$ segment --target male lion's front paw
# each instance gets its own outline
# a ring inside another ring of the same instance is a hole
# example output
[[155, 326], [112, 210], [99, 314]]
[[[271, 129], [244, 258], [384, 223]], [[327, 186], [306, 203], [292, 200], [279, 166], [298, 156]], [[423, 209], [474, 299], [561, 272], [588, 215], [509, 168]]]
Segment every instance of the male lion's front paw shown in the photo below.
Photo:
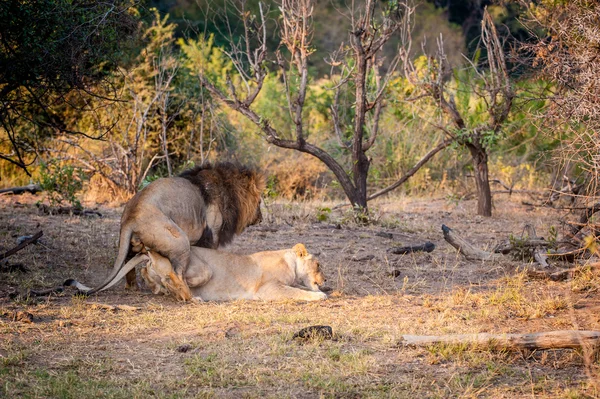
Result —
[[175, 296], [177, 300], [186, 302], [192, 300], [193, 296], [189, 288], [185, 282], [178, 275], [173, 272], [170, 272], [168, 278], [171, 280], [167, 287], [171, 293]]

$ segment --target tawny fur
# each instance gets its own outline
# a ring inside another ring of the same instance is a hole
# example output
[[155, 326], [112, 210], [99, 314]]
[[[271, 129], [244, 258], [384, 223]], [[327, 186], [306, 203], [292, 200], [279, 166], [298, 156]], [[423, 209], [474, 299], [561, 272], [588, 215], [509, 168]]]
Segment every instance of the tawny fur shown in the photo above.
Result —
[[[297, 244], [294, 248], [277, 251], [260, 252], [250, 255], [237, 255], [216, 250], [194, 247], [191, 252], [191, 260], [184, 277], [194, 296], [198, 300], [220, 301], [241, 299], [256, 300], [275, 300], [290, 299], [312, 301], [328, 298], [318, 287], [324, 283], [325, 278], [315, 257], [307, 252], [303, 244]], [[166, 293], [171, 291], [168, 287], [173, 283], [172, 279], [173, 269], [168, 259], [150, 250], [148, 254], [150, 261], [142, 271], [142, 275], [154, 293]], [[297, 288], [304, 285], [308, 290]]]
[[[190, 259], [190, 246], [199, 246], [215, 248], [230, 242], [236, 234], [240, 234], [247, 226], [257, 223], [261, 220], [260, 207], [261, 194], [265, 186], [264, 177], [255, 170], [232, 163], [218, 163], [214, 165], [206, 164], [184, 172], [178, 177], [158, 179], [136, 194], [127, 204], [122, 215], [118, 255], [111, 274], [101, 285], [88, 292], [89, 294], [100, 291], [107, 287], [118, 274], [128, 256], [146, 249], [157, 252], [168, 258], [173, 266], [174, 274], [178, 279], [169, 288], [176, 297], [183, 300], [191, 300], [191, 293], [183, 278]], [[128, 282], [135, 280], [135, 272], [133, 269], [127, 276]]]

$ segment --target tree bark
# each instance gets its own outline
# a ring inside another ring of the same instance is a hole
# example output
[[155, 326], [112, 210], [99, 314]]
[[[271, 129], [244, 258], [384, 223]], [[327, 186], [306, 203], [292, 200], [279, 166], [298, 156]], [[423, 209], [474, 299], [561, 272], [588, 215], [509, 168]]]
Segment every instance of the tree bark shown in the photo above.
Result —
[[363, 141], [367, 108], [366, 77], [368, 72], [367, 63], [367, 57], [362, 42], [362, 38], [363, 32], [362, 27], [355, 26], [356, 31], [352, 35], [357, 69], [355, 77], [355, 83], [356, 87], [355, 96], [356, 101], [355, 114], [355, 122], [352, 146], [353, 176], [356, 193], [356, 200], [353, 205], [357, 205], [364, 210], [367, 211], [367, 177], [370, 164], [369, 160], [363, 150]]
[[475, 144], [467, 144], [467, 145], [472, 157], [477, 190], [478, 195], [477, 214], [482, 216], [491, 217], [492, 215], [492, 199], [489, 179], [488, 160], [488, 156], [486, 151], [479, 142]]

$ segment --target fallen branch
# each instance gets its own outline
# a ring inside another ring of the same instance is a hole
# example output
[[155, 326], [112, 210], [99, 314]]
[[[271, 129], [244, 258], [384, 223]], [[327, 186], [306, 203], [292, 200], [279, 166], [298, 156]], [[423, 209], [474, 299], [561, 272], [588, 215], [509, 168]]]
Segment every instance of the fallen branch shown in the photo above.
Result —
[[28, 192], [32, 194], [34, 194], [42, 190], [41, 186], [37, 184], [30, 184], [26, 186], [15, 187], [3, 189], [0, 190], [0, 194], [7, 194], [20, 195], [26, 192]]
[[43, 234], [43, 231], [39, 231], [39, 232], [29, 238], [25, 240], [15, 247], [7, 251], [3, 254], [0, 254], [0, 261], [5, 259], [13, 255], [27, 246], [31, 244], [36, 242]]
[[102, 217], [102, 214], [98, 211], [82, 209], [74, 207], [51, 207], [47, 205], [43, 204], [39, 204], [38, 207], [41, 212], [45, 214], [51, 215], [62, 214], [78, 216], [95, 216]]
[[445, 240], [451, 245], [459, 251], [466, 259], [471, 260], [499, 260], [503, 258], [502, 255], [481, 250], [475, 247], [469, 243], [457, 234], [451, 229], [445, 225], [442, 225], [442, 229]]
[[62, 286], [58, 287], [57, 287], [41, 290], [35, 290], [31, 289], [27, 291], [26, 297], [45, 296], [49, 296], [47, 295], [62, 293], [64, 290]]
[[578, 223], [570, 223], [571, 225], [570, 233], [570, 237], [574, 237], [576, 235], [588, 224], [589, 220], [596, 212], [600, 212], [600, 203], [597, 203], [592, 206], [585, 209], [583, 213], [580, 216]]
[[395, 247], [388, 249], [388, 252], [395, 254], [405, 254], [409, 253], [422, 251], [427, 252], [431, 252], [435, 249], [435, 245], [429, 241], [424, 244], [420, 245], [411, 246]]
[[[532, 239], [520, 240], [518, 244], [518, 248], [533, 248], [541, 246], [543, 247], [546, 246], [546, 247], [552, 245], [549, 241], [542, 239], [538, 238], [536, 239]], [[507, 254], [515, 250], [515, 244], [510, 242], [510, 240], [507, 240], [500, 243], [494, 247], [493, 252], [496, 253]]]
[[548, 279], [554, 281], [560, 281], [567, 280], [568, 278], [573, 276], [576, 272], [580, 270], [579, 268], [572, 268], [555, 272], [551, 272], [543, 270], [527, 270], [527, 276], [531, 278], [538, 279]]
[[458, 344], [497, 350], [544, 349], [578, 348], [598, 346], [600, 343], [600, 331], [588, 331], [564, 330], [562, 331], [555, 331], [535, 333], [517, 334], [492, 334], [488, 333], [470, 334], [444, 335], [423, 336], [415, 335], [403, 335], [399, 344], [405, 346], [423, 347], [438, 344]]

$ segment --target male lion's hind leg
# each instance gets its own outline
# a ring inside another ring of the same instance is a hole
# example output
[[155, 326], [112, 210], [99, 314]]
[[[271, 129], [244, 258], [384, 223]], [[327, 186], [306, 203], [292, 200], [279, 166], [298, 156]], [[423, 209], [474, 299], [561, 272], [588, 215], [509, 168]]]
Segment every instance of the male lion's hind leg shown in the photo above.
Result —
[[[127, 255], [126, 262], [133, 258], [136, 254], [141, 252], [145, 252], [144, 246], [137, 234], [133, 234], [131, 238], [129, 251]], [[141, 282], [138, 278], [138, 276], [135, 269], [133, 269], [126, 274], [126, 282], [125, 289], [136, 289], [141, 291], [142, 287]]]
[[136, 273], [135, 269], [133, 270], [132, 270], [126, 274], [126, 283], [125, 288], [128, 289], [137, 289], [139, 288], [136, 283]]
[[308, 291], [301, 289], [283, 285], [280, 283], [268, 283], [262, 286], [256, 293], [257, 299], [268, 300], [277, 300], [288, 299], [310, 301], [315, 301], [328, 299], [325, 293], [318, 291]]
[[142, 289], [142, 282], [139, 275], [137, 274], [135, 269], [133, 269], [126, 274], [126, 283], [125, 288], [128, 289], [141, 291]]

